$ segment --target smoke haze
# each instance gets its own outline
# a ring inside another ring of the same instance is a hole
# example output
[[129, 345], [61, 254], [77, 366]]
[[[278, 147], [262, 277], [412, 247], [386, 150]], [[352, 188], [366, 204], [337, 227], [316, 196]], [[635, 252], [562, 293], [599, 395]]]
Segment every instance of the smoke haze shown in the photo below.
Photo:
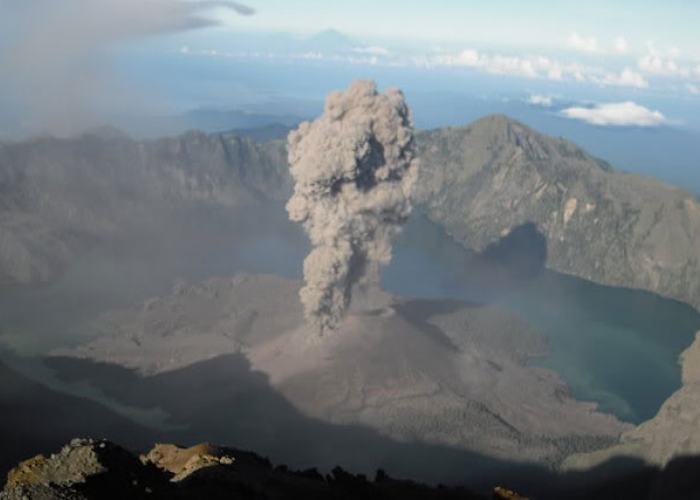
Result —
[[289, 136], [289, 167], [295, 182], [295, 190], [287, 206], [291, 219], [302, 223], [314, 246], [304, 263], [305, 286], [300, 293], [307, 320], [316, 326], [321, 334], [335, 328], [342, 319], [350, 303], [353, 286], [364, 286], [378, 282], [380, 265], [389, 263], [391, 259], [391, 240], [399, 231], [411, 211], [411, 198], [417, 174], [411, 114], [399, 89], [390, 89], [379, 95], [374, 82], [367, 80], [356, 80], [345, 93], [333, 92], [328, 96], [323, 116], [312, 123], [305, 122]]
[[219, 24], [212, 14], [215, 9], [228, 9], [244, 15], [253, 14], [253, 9], [234, 2], [223, 1], [140, 0], [0, 0], [0, 65], [3, 69], [0, 97], [15, 107], [14, 112], [23, 118], [23, 127], [39, 132], [47, 132], [59, 135], [69, 135], [91, 124], [91, 117], [99, 103], [107, 103], [114, 106], [134, 98], [134, 91], [126, 92], [126, 82], [119, 82], [110, 68], [110, 49], [119, 44], [154, 35], [205, 28]]

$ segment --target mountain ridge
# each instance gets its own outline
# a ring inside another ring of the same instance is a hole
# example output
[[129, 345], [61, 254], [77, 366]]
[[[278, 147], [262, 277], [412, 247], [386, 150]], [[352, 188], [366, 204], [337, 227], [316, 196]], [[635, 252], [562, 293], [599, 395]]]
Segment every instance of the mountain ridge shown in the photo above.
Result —
[[[642, 289], [685, 302], [700, 310], [700, 202], [688, 191], [645, 176], [617, 171], [566, 139], [547, 137], [504, 115], [491, 115], [466, 126], [417, 132], [417, 143], [422, 164], [416, 202], [460, 244], [478, 252], [499, 241], [523, 224], [534, 224], [547, 241], [547, 267], [606, 285]], [[51, 280], [96, 239], [108, 238], [125, 222], [152, 211], [154, 205], [166, 211], [187, 210], [194, 206], [227, 207], [286, 200], [292, 191], [283, 140], [260, 143], [231, 134], [209, 134], [193, 131], [177, 137], [139, 141], [112, 133], [65, 140], [38, 138], [15, 144], [0, 144], [0, 275], [5, 282], [33, 283]]]
[[523, 224], [533, 223], [547, 241], [547, 267], [606, 285], [643, 289], [686, 302], [700, 310], [700, 205], [689, 191], [646, 177], [617, 171], [567, 140], [543, 136], [523, 124], [502, 116], [494, 115], [456, 129], [438, 129], [420, 134], [417, 139], [421, 161], [418, 202], [425, 206], [431, 219], [444, 226], [452, 237], [468, 248], [481, 251]]

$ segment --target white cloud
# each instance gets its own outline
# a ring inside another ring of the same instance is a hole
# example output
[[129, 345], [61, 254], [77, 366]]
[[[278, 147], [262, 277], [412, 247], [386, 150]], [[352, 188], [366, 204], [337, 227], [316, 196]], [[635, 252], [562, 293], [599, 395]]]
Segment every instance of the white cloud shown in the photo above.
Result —
[[527, 102], [532, 105], [544, 107], [551, 107], [553, 104], [553, 98], [550, 96], [539, 95], [535, 94], [532, 94], [528, 97]]
[[504, 56], [498, 55], [491, 58], [487, 68], [489, 72], [496, 74], [512, 75], [523, 76], [529, 78], [537, 78], [539, 75], [539, 70], [544, 69], [549, 66], [549, 61], [545, 59], [522, 58], [514, 56]]
[[615, 51], [619, 54], [623, 54], [627, 53], [628, 49], [628, 44], [626, 40], [623, 36], [618, 36], [614, 41], [614, 47]]
[[353, 52], [361, 54], [381, 56], [388, 56], [392, 54], [390, 50], [384, 47], [378, 46], [369, 46], [367, 47], [356, 47], [352, 49]]
[[645, 54], [638, 59], [638, 68], [644, 73], [661, 76], [673, 76], [677, 77], [688, 78], [691, 73], [690, 69], [679, 64], [680, 51], [676, 47], [672, 47], [666, 50], [661, 50], [655, 47], [650, 41], [646, 45], [647, 49]]
[[355, 65], [364, 65], [377, 66], [381, 63], [380, 59], [376, 56], [363, 56], [359, 57], [342, 55], [337, 54], [330, 57], [331, 61], [350, 64]]
[[456, 55], [448, 54], [439, 54], [434, 59], [435, 64], [439, 66], [449, 66], [462, 67], [481, 68], [487, 66], [488, 62], [488, 57], [480, 54], [476, 49], [466, 49]]
[[567, 46], [572, 49], [580, 52], [589, 53], [594, 53], [599, 52], [597, 41], [595, 37], [585, 37], [580, 35], [576, 32], [573, 32], [567, 40]]
[[543, 56], [533, 55], [526, 56], [486, 55], [474, 49], [468, 48], [456, 54], [443, 53], [435, 56], [431, 59], [425, 58], [417, 58], [413, 61], [418, 65], [427, 67], [440, 66], [470, 68], [494, 74], [531, 78], [545, 78], [558, 81], [562, 80], [569, 70], [558, 62]]
[[293, 57], [297, 59], [312, 60], [318, 61], [324, 59], [323, 53], [310, 51], [303, 53], [299, 54], [295, 54]]
[[602, 79], [598, 79], [597, 82], [602, 85], [638, 88], [648, 88], [648, 83], [642, 75], [629, 68], [624, 68], [621, 73], [617, 74], [610, 73], [605, 75]]
[[551, 80], [559, 81], [563, 80], [563, 76], [564, 76], [562, 67], [557, 66], [553, 66], [547, 73], [547, 78]]
[[594, 108], [572, 107], [561, 111], [562, 115], [568, 118], [581, 120], [593, 125], [608, 126], [633, 126], [644, 127], [657, 126], [667, 123], [667, 119], [661, 112], [649, 109], [633, 102], [627, 100], [627, 102], [603, 104], [596, 105]]
[[187, 56], [192, 55], [196, 55], [216, 57], [223, 55], [216, 49], [192, 49], [186, 45], [181, 47], [180, 52], [183, 55]]
[[414, 58], [414, 64], [425, 67], [441, 66], [470, 68], [488, 73], [535, 79], [547, 79], [555, 81], [567, 81], [586, 82], [606, 86], [614, 86], [636, 88], [646, 88], [650, 85], [641, 74], [629, 68], [625, 68], [619, 73], [607, 73], [600, 68], [587, 66], [579, 64], [564, 64], [560, 61], [539, 55], [517, 56], [491, 55], [484, 54], [475, 49], [469, 48], [455, 54], [445, 53], [436, 55], [431, 58], [426, 56]]
[[700, 86], [694, 84], [688, 83], [685, 86], [686, 90], [690, 93], [696, 95], [700, 95]]

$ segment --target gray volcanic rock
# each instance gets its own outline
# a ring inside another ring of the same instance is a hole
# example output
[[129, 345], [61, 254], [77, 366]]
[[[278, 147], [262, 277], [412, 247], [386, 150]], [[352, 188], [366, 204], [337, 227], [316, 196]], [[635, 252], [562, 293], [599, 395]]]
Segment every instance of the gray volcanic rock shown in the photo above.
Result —
[[631, 457], [640, 458], [655, 465], [666, 466], [675, 458], [700, 454], [700, 332], [698, 332], [695, 342], [681, 355], [683, 382], [683, 386], [664, 403], [655, 417], [624, 433], [618, 445], [591, 453], [579, 454], [568, 457], [564, 463], [565, 468], [574, 470], [591, 468], [617, 457]]
[[201, 208], [230, 208], [262, 201], [285, 199], [291, 185], [287, 177], [285, 145], [281, 140], [262, 144], [230, 134], [213, 135], [191, 132], [179, 137], [139, 142], [117, 133], [85, 134], [75, 139], [39, 138], [16, 144], [0, 144], [0, 282], [33, 283], [48, 281], [97, 241], [104, 241], [121, 233], [136, 222], [157, 227], [161, 218], [169, 214]]
[[595, 409], [595, 404], [579, 402], [570, 397], [566, 385], [551, 371], [526, 365], [529, 358], [547, 355], [546, 339], [514, 315], [495, 306], [473, 306], [462, 302], [436, 301], [411, 301], [376, 291], [361, 304], [357, 304], [335, 334], [315, 343], [303, 316], [297, 293], [301, 283], [272, 276], [240, 275], [232, 279], [215, 278], [196, 285], [177, 287], [172, 295], [151, 299], [140, 308], [104, 314], [90, 327], [103, 334], [94, 341], [74, 349], [56, 351], [52, 354], [120, 365], [149, 376], [178, 369], [227, 353], [239, 352], [247, 358], [254, 370], [265, 374], [274, 388], [305, 415], [333, 424], [364, 426], [401, 442], [415, 441], [461, 448], [495, 458], [552, 465], [574, 451], [595, 449], [611, 444], [629, 426]]
[[136, 370], [143, 375], [153, 375], [171, 371], [222, 355], [241, 352], [302, 324], [303, 316], [298, 297], [299, 283], [270, 275], [250, 275], [242, 274], [232, 278], [213, 278], [192, 286], [177, 282], [170, 295], [154, 297], [145, 301], [140, 308], [105, 312], [84, 327], [87, 335], [97, 336], [96, 340], [72, 349], [59, 349], [52, 352], [53, 356], [66, 356], [119, 365]]
[[431, 218], [444, 226], [456, 240], [477, 251], [483, 251], [523, 225], [534, 224], [547, 241], [547, 267], [602, 284], [647, 290], [688, 303], [700, 310], [700, 204], [690, 192], [646, 177], [618, 172], [566, 140], [544, 136], [519, 123], [502, 116], [490, 116], [465, 127], [428, 131], [418, 136], [420, 164], [419, 201], [426, 206]]
[[23, 462], [9, 473], [7, 483], [0, 495], [0, 500], [30, 499], [37, 500], [83, 500], [97, 497], [96, 492], [102, 498], [141, 498], [167, 484], [166, 478], [158, 474], [155, 466], [143, 466], [135, 457], [125, 450], [107, 441], [94, 441], [90, 439], [73, 439], [70, 443], [62, 448], [60, 452], [47, 457], [40, 455]]

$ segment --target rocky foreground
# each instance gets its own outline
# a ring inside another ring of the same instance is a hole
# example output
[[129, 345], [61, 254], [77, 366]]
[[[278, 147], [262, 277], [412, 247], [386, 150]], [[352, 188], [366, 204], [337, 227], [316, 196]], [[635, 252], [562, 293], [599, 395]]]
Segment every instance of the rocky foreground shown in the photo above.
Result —
[[[185, 499], [361, 499], [370, 498], [395, 499], [476, 499], [483, 498], [464, 488], [433, 488], [408, 481], [394, 480], [379, 470], [374, 480], [350, 474], [337, 466], [330, 474], [324, 476], [314, 469], [301, 472], [290, 471], [284, 466], [275, 467], [267, 460], [252, 453], [203, 444], [186, 449], [171, 445], [157, 445], [147, 454], [138, 457], [111, 442], [75, 439], [58, 453], [47, 457], [40, 455], [23, 462], [9, 473], [7, 483], [0, 496], [0, 500], [36, 500]], [[505, 493], [497, 498], [523, 498], [516, 495], [509, 496]]]
[[465, 487], [455, 486], [431, 486], [407, 480], [392, 479], [382, 470], [377, 470], [374, 479], [352, 474], [337, 466], [325, 475], [314, 469], [293, 471], [282, 465], [275, 466], [255, 453], [203, 444], [185, 448], [169, 444], [157, 444], [149, 452], [138, 456], [107, 440], [75, 439], [51, 456], [39, 455], [25, 461], [9, 472], [4, 489], [0, 493], [0, 500], [45, 500], [200, 499], [213, 500], [244, 499], [382, 499], [519, 500], [538, 499], [619, 500], [623, 499], [648, 500], [696, 500], [700, 494], [700, 480], [695, 473], [700, 462], [696, 459], [675, 460], [662, 470], [648, 467], [595, 476], [550, 476], [534, 496], [521, 495], [502, 486], [496, 486], [488, 493], [476, 493]]

